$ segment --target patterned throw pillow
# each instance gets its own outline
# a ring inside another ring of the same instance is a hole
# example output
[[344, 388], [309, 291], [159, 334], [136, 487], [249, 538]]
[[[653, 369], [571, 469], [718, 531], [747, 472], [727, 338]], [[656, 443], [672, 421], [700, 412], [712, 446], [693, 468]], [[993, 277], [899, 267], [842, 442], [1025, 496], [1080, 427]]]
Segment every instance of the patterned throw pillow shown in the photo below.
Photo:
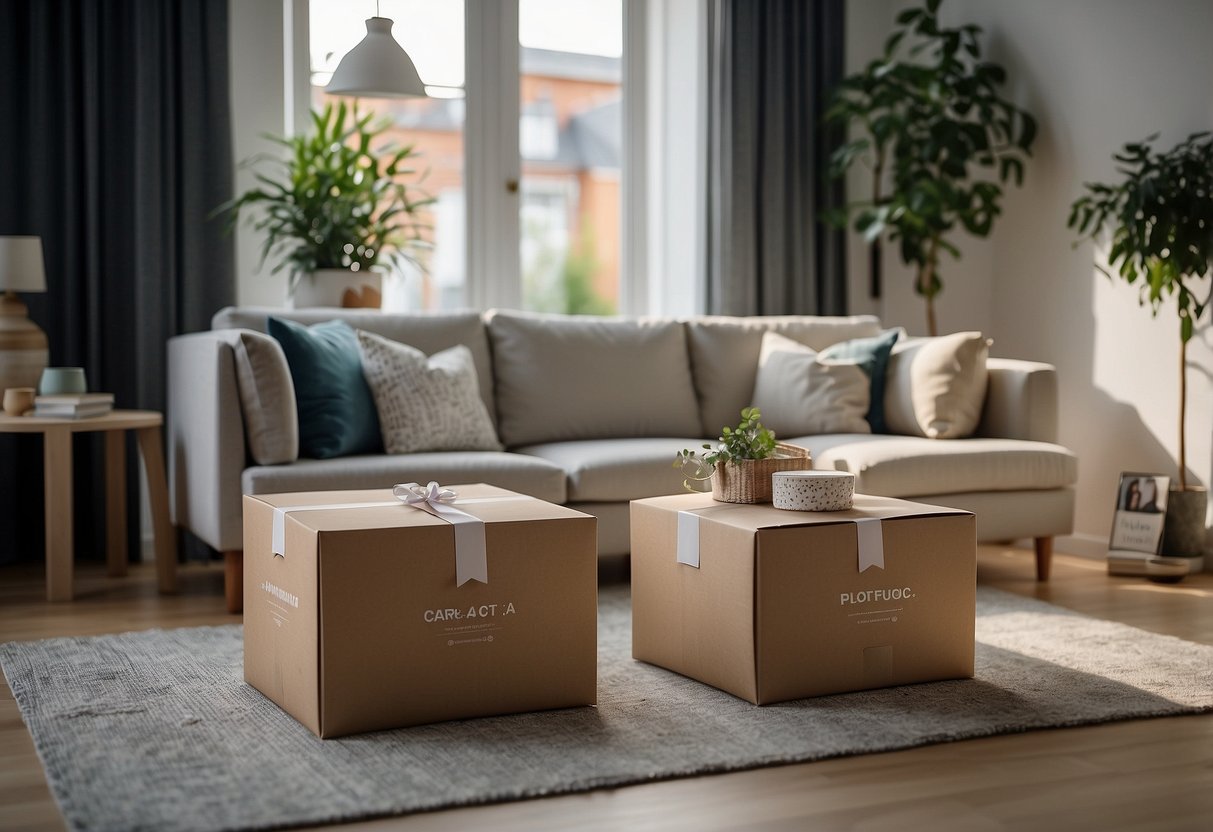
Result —
[[428, 357], [420, 350], [359, 329], [358, 334], [364, 375], [373, 393], [386, 451], [391, 454], [454, 450], [502, 450], [481, 396], [472, 354], [466, 346], [458, 345]]

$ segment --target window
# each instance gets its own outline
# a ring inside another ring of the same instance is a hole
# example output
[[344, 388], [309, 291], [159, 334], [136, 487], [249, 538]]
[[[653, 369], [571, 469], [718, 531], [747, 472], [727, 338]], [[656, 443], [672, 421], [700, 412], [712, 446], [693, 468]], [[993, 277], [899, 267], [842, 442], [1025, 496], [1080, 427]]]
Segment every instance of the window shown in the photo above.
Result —
[[622, 0], [519, 0], [520, 82], [520, 148], [522, 159], [520, 243], [523, 305], [527, 309], [573, 313], [608, 314], [617, 311], [619, 296], [621, 129], [623, 22]]
[[[420, 188], [435, 200], [421, 219], [428, 248], [419, 251], [422, 271], [405, 266], [384, 281], [384, 307], [388, 309], [430, 310], [466, 307], [465, 279], [466, 218], [463, 181], [464, 159], [464, 5], [462, 0], [381, 0], [378, 13], [395, 21], [393, 34], [413, 60], [431, 98], [424, 99], [362, 99], [359, 107], [391, 120], [390, 139], [398, 146], [414, 145], [418, 153], [417, 174], [405, 176], [408, 185], [420, 177]], [[374, 13], [373, 5], [363, 9], [348, 0], [311, 0], [309, 23], [313, 106], [321, 108], [330, 97], [323, 91], [341, 58], [365, 37], [365, 19]]]
[[[393, 33], [413, 60], [431, 98], [422, 100], [362, 100], [358, 105], [392, 120], [391, 137], [399, 144], [414, 144], [425, 173], [421, 188], [435, 199], [425, 218], [430, 249], [423, 253], [424, 271], [411, 270], [385, 280], [384, 303], [388, 309], [432, 310], [498, 303], [545, 311], [611, 313], [620, 307], [621, 228], [623, 0], [505, 0], [489, 3], [454, 0], [379, 0], [379, 14], [395, 21]], [[321, 107], [328, 97], [323, 90], [341, 58], [362, 39], [375, 6], [340, 0], [309, 0], [309, 34], [312, 104]], [[475, 142], [465, 141], [468, 83], [475, 86], [491, 124], [499, 117], [517, 124], [518, 150], [481, 132]], [[496, 45], [507, 67], [518, 66], [518, 101], [488, 86], [508, 75], [492, 57], [493, 49], [479, 47], [466, 54], [465, 40], [474, 31]], [[505, 258], [517, 258], [518, 268], [501, 266]], [[469, 189], [468, 170], [482, 183]], [[497, 198], [502, 186], [517, 197]]]

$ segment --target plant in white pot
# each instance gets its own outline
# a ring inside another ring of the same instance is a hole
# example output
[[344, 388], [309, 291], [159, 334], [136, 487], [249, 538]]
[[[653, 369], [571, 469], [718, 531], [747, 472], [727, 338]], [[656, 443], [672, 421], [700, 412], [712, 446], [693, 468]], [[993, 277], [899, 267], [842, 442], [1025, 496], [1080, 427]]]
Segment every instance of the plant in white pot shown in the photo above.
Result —
[[741, 420], [735, 428], [724, 426], [717, 446], [705, 443], [702, 447], [707, 453], [685, 449], [678, 453], [673, 465], [684, 472], [684, 487], [691, 491], [698, 491], [691, 482], [703, 483], [710, 480], [714, 499], [725, 502], [740, 503], [772, 502], [772, 474], [778, 471], [811, 469], [810, 452], [802, 447], [777, 442], [774, 433], [759, 422], [761, 414], [758, 408], [748, 407], [741, 410]]
[[247, 163], [256, 168], [272, 168], [255, 174], [259, 185], [219, 208], [236, 220], [242, 212], [252, 212], [252, 227], [263, 234], [262, 263], [273, 256], [278, 261], [272, 272], [290, 269], [290, 298], [294, 306], [379, 306], [380, 270], [405, 260], [420, 268], [416, 255], [424, 244], [420, 211], [433, 202], [417, 185], [418, 174], [412, 163], [417, 155], [412, 145], [398, 148], [382, 140], [389, 124], [370, 113], [361, 115], [343, 102], [312, 113], [312, 131], [293, 137], [267, 137], [290, 151], [283, 157], [260, 155]]
[[1208, 489], [1187, 483], [1185, 428], [1187, 401], [1187, 347], [1211, 302], [1208, 290], [1202, 300], [1195, 284], [1213, 272], [1213, 136], [1208, 132], [1193, 134], [1167, 152], [1155, 152], [1151, 146], [1156, 134], [1139, 143], [1130, 143], [1114, 156], [1122, 179], [1114, 184], [1086, 183], [1087, 194], [1074, 202], [1067, 224], [1084, 238], [1095, 238], [1107, 229], [1111, 244], [1107, 257], [1108, 269], [1098, 268], [1111, 278], [1120, 277], [1130, 284], [1141, 283], [1140, 304], [1149, 304], [1155, 316], [1169, 298], [1174, 297], [1179, 324], [1178, 478], [1168, 497], [1162, 552], [1169, 555], [1200, 557], [1204, 547]]

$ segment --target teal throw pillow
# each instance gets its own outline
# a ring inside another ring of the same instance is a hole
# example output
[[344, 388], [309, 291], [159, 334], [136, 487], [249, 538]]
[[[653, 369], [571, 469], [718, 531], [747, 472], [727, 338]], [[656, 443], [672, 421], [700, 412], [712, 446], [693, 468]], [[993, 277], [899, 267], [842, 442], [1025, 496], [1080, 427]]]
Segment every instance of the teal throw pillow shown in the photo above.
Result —
[[885, 331], [875, 336], [854, 339], [831, 345], [818, 354], [821, 360], [844, 360], [856, 362], [870, 379], [870, 403], [866, 418], [873, 433], [887, 433], [884, 409], [884, 395], [889, 357], [895, 343], [902, 332], [900, 328]]
[[342, 321], [333, 320], [308, 327], [292, 321], [268, 317], [268, 333], [281, 344], [287, 360], [295, 390], [298, 411], [300, 456], [320, 459], [382, 451], [382, 440], [374, 399], [363, 374], [359, 344], [355, 330]]

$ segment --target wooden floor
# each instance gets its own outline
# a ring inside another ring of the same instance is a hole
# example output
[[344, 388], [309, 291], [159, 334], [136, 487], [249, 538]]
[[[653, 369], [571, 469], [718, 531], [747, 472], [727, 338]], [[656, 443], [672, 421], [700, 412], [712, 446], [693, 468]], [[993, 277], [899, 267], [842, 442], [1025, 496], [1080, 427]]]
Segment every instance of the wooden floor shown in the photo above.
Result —
[[[713, 829], [929, 830], [1213, 830], [1213, 715], [1124, 722], [1084, 728], [1043, 731], [805, 764], [341, 826], [340, 830], [417, 830]], [[183, 567], [178, 597], [156, 596], [154, 570], [146, 565], [122, 579], [106, 579], [100, 569], [78, 569], [80, 597], [70, 604], [46, 604], [41, 574], [31, 568], [0, 568], [0, 641], [233, 622], [224, 612], [220, 568]], [[1058, 554], [1051, 583], [1041, 586], [1032, 579], [1032, 554], [1026, 551], [983, 546], [979, 553], [979, 582], [1050, 601], [1085, 613], [1213, 645], [1213, 575], [1205, 574], [1166, 587], [1137, 579], [1107, 577], [1100, 563]], [[0, 830], [56, 830], [64, 828], [8, 686], [0, 685]]]

